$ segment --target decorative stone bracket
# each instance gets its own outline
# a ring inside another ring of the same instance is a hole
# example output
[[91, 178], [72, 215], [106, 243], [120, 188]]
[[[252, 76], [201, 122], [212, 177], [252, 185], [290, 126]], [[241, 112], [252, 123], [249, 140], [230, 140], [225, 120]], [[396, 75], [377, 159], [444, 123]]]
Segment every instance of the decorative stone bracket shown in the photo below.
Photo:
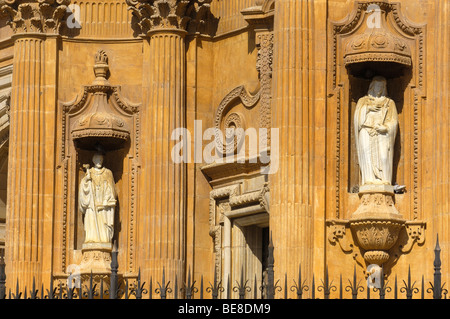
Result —
[[[340, 249], [346, 254], [351, 254], [354, 260], [366, 271], [367, 263], [364, 258], [366, 250], [361, 247], [360, 246], [351, 231], [350, 228], [351, 221], [346, 219], [330, 219], [326, 221], [327, 231], [327, 239], [331, 245], [339, 245]], [[415, 243], [420, 246], [424, 244], [425, 240], [425, 234], [426, 222], [422, 221], [406, 221], [399, 231], [398, 239], [391, 248], [387, 251], [389, 258], [383, 264], [386, 273], [391, 270], [391, 267], [395, 264], [402, 254], [406, 254], [410, 253]], [[375, 241], [380, 241], [383, 235], [381, 232], [372, 231], [372, 239]]]

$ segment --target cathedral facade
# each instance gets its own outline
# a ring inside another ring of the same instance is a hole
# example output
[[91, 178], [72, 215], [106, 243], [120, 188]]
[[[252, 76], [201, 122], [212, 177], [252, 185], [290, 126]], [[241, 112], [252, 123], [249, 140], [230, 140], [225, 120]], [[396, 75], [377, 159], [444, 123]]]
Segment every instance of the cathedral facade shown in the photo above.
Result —
[[414, 280], [433, 277], [433, 263], [437, 239], [441, 252], [443, 282], [450, 281], [450, 173], [449, 169], [450, 131], [450, 6], [446, 0], [0, 0], [0, 223], [0, 235], [5, 254], [7, 286], [31, 286], [33, 279], [48, 285], [50, 280], [65, 280], [76, 271], [108, 277], [112, 251], [117, 251], [120, 278], [175, 278], [184, 283], [188, 275], [206, 282], [249, 279], [248, 286], [260, 286], [267, 280], [268, 250], [272, 248], [275, 279], [297, 280], [299, 273], [307, 282], [327, 274], [336, 281], [356, 275], [365, 280], [382, 267], [385, 278], [405, 278], [409, 269]]

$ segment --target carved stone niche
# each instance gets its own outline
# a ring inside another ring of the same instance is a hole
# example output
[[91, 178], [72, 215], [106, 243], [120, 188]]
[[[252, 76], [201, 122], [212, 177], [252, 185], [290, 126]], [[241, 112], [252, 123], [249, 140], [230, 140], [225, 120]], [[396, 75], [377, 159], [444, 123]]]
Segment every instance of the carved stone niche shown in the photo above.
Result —
[[[327, 220], [329, 242], [334, 245], [338, 243], [344, 253], [350, 254], [365, 269], [369, 264], [383, 265], [387, 274], [402, 254], [409, 253], [415, 243], [423, 245], [426, 223], [419, 220], [419, 197], [417, 191], [419, 184], [417, 160], [419, 145], [417, 116], [424, 90], [423, 69], [424, 36], [425, 26], [411, 24], [401, 13], [400, 4], [382, 0], [378, 1], [359, 1], [355, 3], [355, 9], [344, 20], [330, 24], [333, 42], [330, 58], [331, 74], [329, 103], [338, 107], [332, 110], [337, 116], [329, 117], [337, 122], [326, 125], [331, 128], [336, 128], [336, 151], [329, 156], [335, 158], [336, 175], [329, 179], [333, 184], [328, 186], [335, 190], [335, 218]], [[391, 185], [362, 185], [359, 173], [358, 160], [353, 138], [355, 134], [353, 124], [354, 103], [367, 93], [368, 84], [374, 76], [381, 76], [387, 79], [389, 95], [394, 94], [393, 100], [400, 101], [397, 112], [402, 113], [398, 124], [403, 134], [409, 133], [415, 137], [413, 140], [403, 140], [397, 135], [396, 147], [394, 151], [394, 177]], [[396, 172], [401, 155], [399, 143], [411, 143], [410, 148], [414, 150], [414, 159], [407, 162], [402, 172]], [[396, 196], [402, 197], [403, 213], [399, 212], [396, 206]], [[413, 185], [395, 185], [403, 180], [412, 181]], [[350, 216], [342, 216], [342, 212], [350, 211]], [[408, 128], [413, 128], [414, 132], [406, 132]], [[349, 187], [342, 187], [347, 180]], [[404, 174], [411, 174], [411, 177], [405, 178]], [[408, 193], [402, 194], [406, 187]], [[410, 205], [403, 205], [409, 201]]]
[[92, 155], [101, 148], [104, 155], [104, 166], [111, 170], [117, 191], [117, 203], [115, 208], [113, 240], [117, 242], [118, 248], [124, 250], [122, 271], [132, 276], [136, 270], [134, 261], [135, 219], [137, 177], [139, 166], [139, 144], [140, 128], [139, 115], [140, 105], [129, 102], [121, 95], [120, 86], [111, 85], [108, 80], [109, 72], [108, 56], [105, 51], [99, 50], [95, 56], [94, 70], [95, 78], [91, 85], [84, 85], [82, 91], [73, 101], [60, 103], [62, 114], [60, 132], [62, 139], [60, 163], [57, 168], [60, 188], [58, 186], [61, 224], [60, 239], [56, 244], [61, 252], [61, 259], [55, 263], [55, 275], [62, 277], [67, 276], [67, 266], [75, 264], [87, 271], [91, 268], [97, 276], [110, 273], [110, 259], [112, 243], [84, 244], [83, 217], [78, 208], [78, 188], [85, 173], [82, 168], [86, 164], [92, 164]]

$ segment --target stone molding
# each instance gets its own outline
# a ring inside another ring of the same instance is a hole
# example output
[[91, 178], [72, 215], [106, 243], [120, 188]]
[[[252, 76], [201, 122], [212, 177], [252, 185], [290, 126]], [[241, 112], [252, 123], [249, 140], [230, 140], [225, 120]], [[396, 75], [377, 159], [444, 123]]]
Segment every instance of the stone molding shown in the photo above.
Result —
[[9, 24], [15, 34], [22, 33], [34, 33], [59, 34], [61, 28], [65, 23], [65, 19], [67, 7], [70, 3], [70, 0], [31, 0], [27, 1], [23, 0], [0, 0], [0, 15], [6, 16], [7, 20], [7, 24]]
[[243, 193], [244, 186], [240, 181], [238, 183], [213, 189], [210, 193], [209, 226], [210, 226], [209, 233], [213, 240], [214, 246], [214, 255], [215, 263], [214, 267], [217, 278], [221, 278], [221, 272], [223, 260], [223, 245], [225, 230], [225, 219], [233, 220], [233, 224], [239, 224], [239, 221], [249, 219], [251, 220], [250, 224], [256, 221], [266, 221], [268, 217], [269, 211], [270, 188], [268, 182], [264, 183], [260, 189]]

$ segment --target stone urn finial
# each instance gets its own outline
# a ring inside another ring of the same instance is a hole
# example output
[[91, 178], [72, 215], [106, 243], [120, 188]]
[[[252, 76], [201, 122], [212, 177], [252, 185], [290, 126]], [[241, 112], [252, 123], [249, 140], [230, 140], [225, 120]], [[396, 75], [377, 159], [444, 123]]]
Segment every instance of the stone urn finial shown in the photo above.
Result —
[[96, 77], [96, 78], [93, 84], [108, 84], [107, 78], [109, 69], [108, 58], [107, 54], [104, 50], [100, 50], [96, 53], [95, 58], [94, 73]]

